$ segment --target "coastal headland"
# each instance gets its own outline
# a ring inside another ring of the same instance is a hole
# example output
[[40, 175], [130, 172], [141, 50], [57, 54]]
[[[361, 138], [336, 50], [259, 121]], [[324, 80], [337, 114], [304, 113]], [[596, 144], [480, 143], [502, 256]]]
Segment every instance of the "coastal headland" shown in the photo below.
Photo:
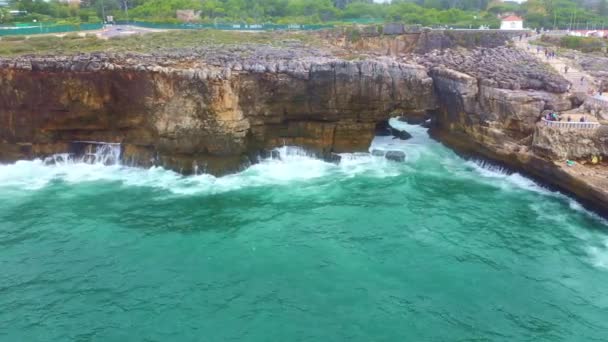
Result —
[[[184, 173], [205, 172], [220, 175], [240, 170], [278, 146], [297, 145], [329, 160], [338, 153], [367, 151], [377, 130], [385, 126], [389, 118], [397, 116], [419, 122], [430, 120], [432, 135], [448, 146], [467, 155], [486, 158], [532, 176], [580, 199], [583, 203], [605, 215], [608, 211], [607, 167], [601, 163], [608, 152], [608, 132], [601, 117], [574, 111], [584, 107], [585, 98], [570, 90], [573, 82], [526, 48], [512, 42], [527, 32], [505, 32], [489, 30], [406, 30], [393, 34], [374, 27], [344, 28], [312, 33], [221, 33], [206, 31], [156, 33], [102, 41], [87, 36], [67, 43], [58, 38], [47, 38], [56, 43], [0, 40], [0, 49], [6, 57], [0, 57], [0, 162], [46, 157], [54, 154], [74, 152], [77, 144], [120, 143], [123, 164], [145, 167], [158, 165]], [[594, 125], [553, 125], [541, 119], [551, 112], [587, 115]]]

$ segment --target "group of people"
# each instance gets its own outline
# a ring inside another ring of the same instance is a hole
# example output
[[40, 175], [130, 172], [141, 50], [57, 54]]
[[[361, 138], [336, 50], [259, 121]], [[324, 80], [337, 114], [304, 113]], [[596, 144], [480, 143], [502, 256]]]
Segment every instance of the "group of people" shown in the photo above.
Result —
[[598, 95], [599, 97], [603, 96], [603, 89], [597, 90], [597, 91], [593, 88], [589, 88], [587, 92], [587, 95], [592, 96]]
[[[562, 121], [563, 119], [558, 113], [554, 112], [550, 112], [545, 115], [545, 120], [550, 121]], [[587, 121], [584, 115], [580, 117], [579, 122], [587, 122]], [[566, 120], [567, 122], [571, 122], [573, 121], [571, 117], [569, 116], [567, 116]]]
[[[555, 50], [550, 50], [547, 48], [543, 48], [539, 46], [536, 46], [536, 53], [539, 54], [542, 52], [544, 52], [544, 54], [547, 59], [551, 59], [556, 57], [557, 56]], [[528, 44], [528, 49], [529, 51], [530, 47]]]
[[563, 119], [555, 112], [550, 112], [545, 115], [545, 119], [548, 121], [560, 121]]

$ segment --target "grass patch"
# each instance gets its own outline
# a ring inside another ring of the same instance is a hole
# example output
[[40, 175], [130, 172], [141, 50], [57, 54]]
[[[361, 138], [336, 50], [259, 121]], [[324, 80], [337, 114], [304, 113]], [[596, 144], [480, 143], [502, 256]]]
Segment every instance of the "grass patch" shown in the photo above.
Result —
[[283, 32], [245, 32], [206, 30], [181, 30], [163, 32], [112, 38], [107, 40], [98, 38], [94, 35], [90, 34], [83, 36], [75, 34], [67, 34], [63, 38], [49, 35], [41, 36], [34, 36], [27, 39], [17, 39], [10, 37], [3, 37], [0, 41], [0, 56], [15, 56], [25, 54], [74, 54], [84, 52], [140, 52], [144, 53], [155, 52], [159, 50], [192, 47], [198, 47], [208, 45], [230, 45], [252, 43], [280, 46], [290, 41], [297, 41], [309, 45], [321, 44], [315, 35], [299, 33]]
[[0, 40], [5, 41], [22, 41], [26, 39], [26, 36], [3, 36], [5, 37], [1, 37]]
[[605, 50], [607, 44], [605, 39], [593, 37], [562, 36], [553, 36], [543, 35], [540, 40], [536, 40], [530, 43], [541, 46], [548, 47], [554, 46], [566, 49], [577, 50], [583, 52], [601, 52]]
[[604, 40], [600, 38], [586, 37], [565, 36], [560, 39], [560, 46], [565, 48], [582, 51], [583, 52], [595, 52], [604, 51], [606, 44]]

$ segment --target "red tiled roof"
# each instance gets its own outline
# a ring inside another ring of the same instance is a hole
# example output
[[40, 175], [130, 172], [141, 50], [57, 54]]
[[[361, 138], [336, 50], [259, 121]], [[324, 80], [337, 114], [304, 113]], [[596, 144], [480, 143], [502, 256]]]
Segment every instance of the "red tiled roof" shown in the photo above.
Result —
[[501, 21], [523, 21], [523, 19], [521, 17], [513, 15], [511, 15], [501, 19], [503, 20]]

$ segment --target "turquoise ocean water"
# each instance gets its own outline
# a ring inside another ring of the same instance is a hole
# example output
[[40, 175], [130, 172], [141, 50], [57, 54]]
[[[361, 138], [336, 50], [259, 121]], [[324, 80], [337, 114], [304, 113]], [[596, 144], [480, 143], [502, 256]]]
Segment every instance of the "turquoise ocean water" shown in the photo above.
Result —
[[0, 341], [608, 341], [608, 227], [604, 221], [565, 196], [550, 191], [517, 174], [462, 159], [426, 135], [425, 129], [407, 126], [415, 138], [404, 143], [385, 137], [375, 139], [374, 148], [401, 149], [407, 152], [407, 162], [398, 164], [365, 154], [344, 155], [340, 166], [316, 160], [293, 148], [281, 148], [282, 160], [266, 160], [240, 173], [219, 178], [203, 175], [186, 177], [158, 168], [148, 170], [64, 161], [50, 166], [39, 160], [0, 166]]

